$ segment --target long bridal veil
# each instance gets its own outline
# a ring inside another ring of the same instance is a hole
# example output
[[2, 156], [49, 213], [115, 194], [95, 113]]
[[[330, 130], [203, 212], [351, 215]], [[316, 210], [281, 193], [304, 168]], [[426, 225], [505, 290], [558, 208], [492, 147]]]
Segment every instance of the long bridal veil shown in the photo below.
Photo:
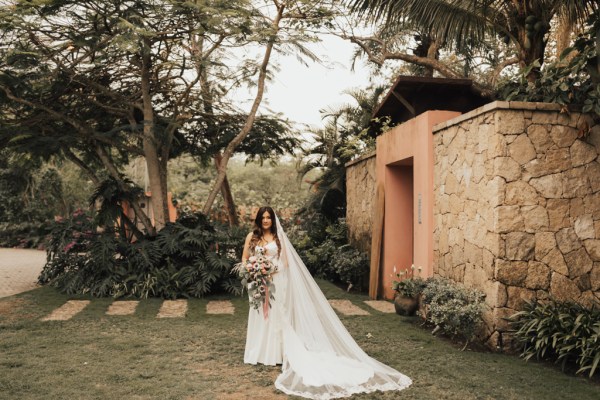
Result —
[[339, 319], [293, 247], [276, 216], [277, 233], [281, 243], [281, 260], [287, 268], [287, 287], [283, 298], [282, 317], [281, 315], [284, 353], [282, 372], [275, 381], [276, 388], [287, 394], [314, 399], [330, 399], [349, 396], [353, 394], [377, 391], [400, 390], [409, 386], [412, 382], [410, 378], [368, 356], [357, 344]]

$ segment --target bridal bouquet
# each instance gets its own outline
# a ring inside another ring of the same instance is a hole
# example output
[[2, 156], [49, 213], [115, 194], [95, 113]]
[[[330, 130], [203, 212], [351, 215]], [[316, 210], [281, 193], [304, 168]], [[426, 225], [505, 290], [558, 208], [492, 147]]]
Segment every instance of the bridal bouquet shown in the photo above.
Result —
[[249, 296], [250, 305], [258, 311], [259, 307], [263, 306], [263, 313], [266, 319], [270, 306], [270, 301], [275, 299], [273, 295], [275, 291], [275, 287], [272, 281], [272, 274], [277, 272], [277, 268], [264, 254], [262, 248], [256, 248], [256, 255], [250, 256], [245, 263], [241, 263], [236, 266], [236, 270], [241, 280], [242, 286], [247, 288]]

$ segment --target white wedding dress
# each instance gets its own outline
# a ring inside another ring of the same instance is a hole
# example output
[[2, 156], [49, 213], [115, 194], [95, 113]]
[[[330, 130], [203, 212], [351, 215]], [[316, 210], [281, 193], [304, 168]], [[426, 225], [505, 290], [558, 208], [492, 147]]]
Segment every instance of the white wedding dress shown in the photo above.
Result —
[[287, 394], [321, 400], [345, 397], [358, 393], [365, 393], [377, 391], [401, 390], [410, 386], [412, 382], [410, 378], [368, 356], [357, 344], [341, 322], [291, 244], [276, 216], [277, 232], [282, 247], [280, 257], [275, 241], [263, 247], [266, 256], [279, 265], [279, 272], [273, 275], [275, 290], [268, 318], [264, 318], [263, 311], [250, 308], [244, 362], [251, 364], [282, 365], [282, 371], [275, 381], [276, 388]]
[[251, 364], [259, 364], [271, 365], [282, 364], [283, 358], [282, 315], [282, 302], [276, 300], [284, 298], [286, 283], [285, 275], [287, 271], [280, 264], [278, 256], [278, 248], [276, 242], [272, 241], [265, 246], [256, 246], [263, 250], [263, 254], [279, 267], [279, 271], [272, 276], [273, 281], [275, 301], [271, 301], [271, 307], [268, 313], [268, 319], [264, 318], [263, 310], [261, 306], [256, 310], [250, 306], [245, 352], [244, 357], [244, 363]]

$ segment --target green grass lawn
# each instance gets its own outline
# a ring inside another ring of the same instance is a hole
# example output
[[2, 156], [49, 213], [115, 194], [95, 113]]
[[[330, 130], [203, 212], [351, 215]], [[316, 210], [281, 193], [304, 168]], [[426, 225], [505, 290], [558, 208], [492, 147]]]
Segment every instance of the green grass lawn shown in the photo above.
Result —
[[[62, 295], [51, 288], [42, 288], [24, 294], [0, 299], [0, 399], [285, 399], [285, 395], [275, 389], [273, 383], [279, 372], [279, 367], [252, 366], [243, 364], [243, 356], [248, 305], [242, 297], [231, 298], [237, 312], [233, 315], [207, 315], [205, 311], [207, 302], [218, 297], [190, 300], [187, 318], [155, 319], [162, 301], [156, 299], [142, 300], [134, 316], [106, 316], [105, 312], [112, 299], [93, 299], [88, 307], [69, 321], [43, 321], [38, 320], [71, 298], [85, 298]], [[415, 383], [405, 391], [357, 395], [353, 399], [600, 399], [599, 381], [563, 374], [555, 365], [526, 363], [515, 356], [473, 351], [461, 352], [458, 346], [432, 335], [409, 318], [380, 313], [362, 303], [366, 296], [347, 293], [331, 284], [318, 281], [328, 298], [344, 298], [369, 311], [372, 316], [341, 316], [342, 320], [358, 343], [372, 356], [411, 377]]]

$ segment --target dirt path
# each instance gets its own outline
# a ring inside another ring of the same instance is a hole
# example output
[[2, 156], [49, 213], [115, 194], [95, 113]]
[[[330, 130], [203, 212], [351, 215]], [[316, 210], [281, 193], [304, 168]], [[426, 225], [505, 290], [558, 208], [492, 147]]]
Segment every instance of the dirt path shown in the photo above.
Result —
[[47, 254], [43, 251], [27, 249], [18, 249], [0, 248], [0, 298], [9, 296], [33, 289], [37, 287], [37, 278], [45, 263]]

